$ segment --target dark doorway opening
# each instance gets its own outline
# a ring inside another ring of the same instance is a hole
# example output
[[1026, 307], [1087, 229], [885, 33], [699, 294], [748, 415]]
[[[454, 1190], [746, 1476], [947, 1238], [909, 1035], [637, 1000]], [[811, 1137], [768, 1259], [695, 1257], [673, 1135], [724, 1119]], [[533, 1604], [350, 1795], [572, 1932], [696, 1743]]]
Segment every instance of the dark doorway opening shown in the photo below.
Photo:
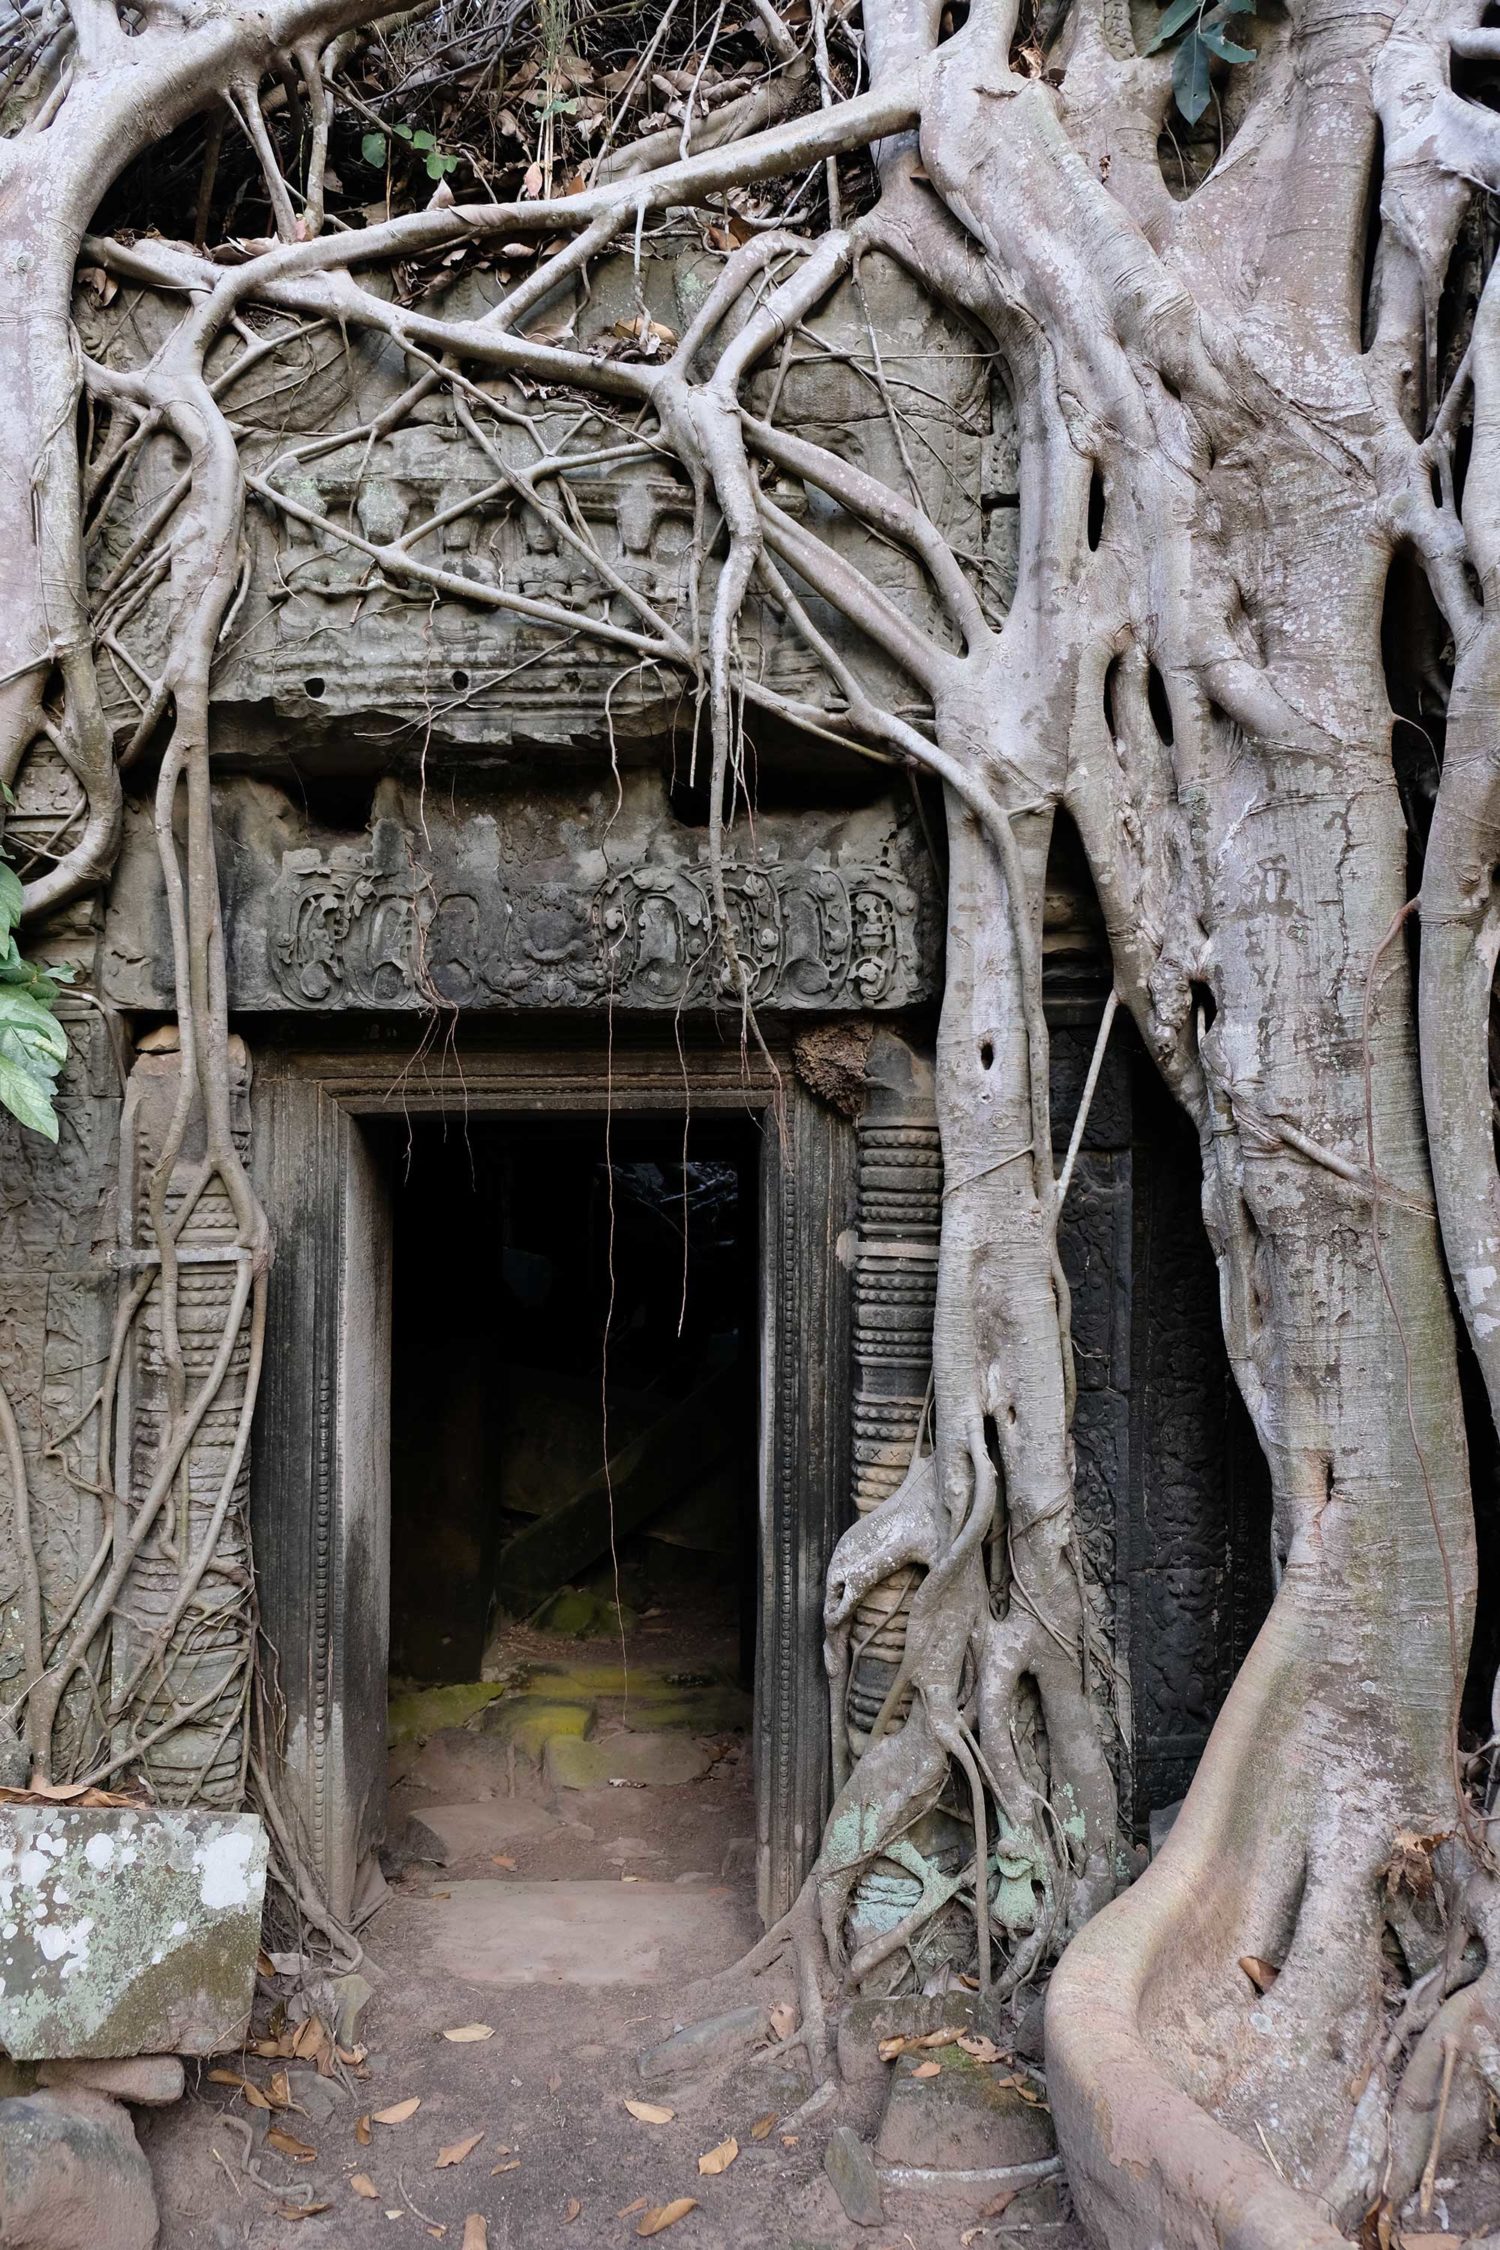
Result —
[[534, 1632], [611, 1641], [640, 1631], [674, 1663], [751, 1683], [755, 1632], [758, 1365], [757, 1190], [760, 1133], [751, 1120], [656, 1118], [425, 1119], [390, 1131], [394, 1242], [391, 1414], [391, 1673], [414, 1683], [498, 1679]]

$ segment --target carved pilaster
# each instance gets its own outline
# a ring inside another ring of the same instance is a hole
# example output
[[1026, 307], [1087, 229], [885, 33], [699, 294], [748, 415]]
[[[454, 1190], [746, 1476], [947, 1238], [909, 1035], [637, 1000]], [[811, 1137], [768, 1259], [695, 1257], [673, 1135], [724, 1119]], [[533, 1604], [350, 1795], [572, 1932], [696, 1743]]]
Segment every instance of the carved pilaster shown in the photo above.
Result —
[[[942, 1193], [942, 1167], [930, 1064], [895, 1036], [881, 1031], [872, 1042], [867, 1067], [868, 1098], [857, 1125], [857, 1245], [854, 1282], [853, 1387], [853, 1499], [859, 1514], [871, 1511], [900, 1486], [921, 1433], [929, 1384]], [[873, 1588], [856, 1613], [847, 1713], [850, 1751], [857, 1756], [863, 1748], [905, 1651], [906, 1607], [917, 1573], [905, 1568]]]
[[[238, 1322], [224, 1375], [200, 1422], [170, 1491], [140, 1549], [117, 1603], [113, 1657], [115, 1694], [140, 1675], [132, 1702], [135, 1734], [147, 1739], [179, 1712], [192, 1715], [148, 1747], [140, 1763], [159, 1802], [237, 1805], [243, 1789], [243, 1694], [251, 1628], [248, 1452], [233, 1460], [249, 1372], [248, 1304]], [[126, 1526], [133, 1525], [155, 1482], [172, 1413], [157, 1252], [147, 1215], [151, 1173], [166, 1140], [178, 1094], [181, 1056], [174, 1048], [140, 1055], [130, 1076], [123, 1116], [120, 1262], [129, 1288], [137, 1276], [152, 1275], [130, 1346], [117, 1429], [117, 1489], [126, 1496]], [[191, 1126], [173, 1168], [167, 1199], [169, 1217], [187, 1209], [177, 1234], [179, 1263], [176, 1311], [184, 1403], [189, 1412], [211, 1376], [232, 1316], [244, 1254], [235, 1248], [236, 1222], [228, 1195], [217, 1176], [202, 1186], [202, 1133]], [[240, 1041], [232, 1040], [231, 1091], [235, 1137], [242, 1149], [248, 1143], [248, 1058]]]

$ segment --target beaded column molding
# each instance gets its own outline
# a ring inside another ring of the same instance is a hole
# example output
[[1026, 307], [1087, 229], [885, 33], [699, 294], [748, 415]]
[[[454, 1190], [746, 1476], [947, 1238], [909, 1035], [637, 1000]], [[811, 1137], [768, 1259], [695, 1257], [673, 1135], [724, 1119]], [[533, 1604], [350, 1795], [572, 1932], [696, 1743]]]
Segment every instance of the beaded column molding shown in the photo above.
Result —
[[[235, 1806], [244, 1799], [245, 1686], [250, 1656], [251, 1584], [248, 1527], [249, 1461], [235, 1449], [248, 1369], [248, 1318], [243, 1316], [230, 1348], [224, 1380], [201, 1417], [170, 1495], [140, 1549], [117, 1604], [113, 1650], [114, 1694], [129, 1693], [136, 1730], [145, 1747], [140, 1763], [158, 1802]], [[129, 1080], [123, 1119], [122, 1286], [146, 1288], [143, 1317], [127, 1361], [120, 1415], [125, 1521], [132, 1522], [152, 1488], [171, 1415], [171, 1385], [163, 1346], [160, 1290], [144, 1217], [149, 1177], [175, 1108], [180, 1058], [170, 1032], [159, 1049], [141, 1053]], [[218, 1178], [205, 1183], [200, 1127], [190, 1127], [167, 1193], [168, 1216], [178, 1221], [177, 1346], [188, 1407], [210, 1378], [231, 1314], [238, 1265], [233, 1209]], [[242, 1150], [248, 1137], [248, 1058], [238, 1038], [230, 1041], [234, 1135]]]
[[[882, 1032], [873, 1039], [867, 1063], [867, 1100], [857, 1124], [857, 1248], [854, 1273], [853, 1498], [858, 1513], [869, 1513], [899, 1487], [922, 1436], [930, 1374], [943, 1171], [929, 1062], [896, 1036]], [[872, 1589], [856, 1612], [845, 1720], [850, 1754], [860, 1756], [895, 1677], [905, 1648], [907, 1607], [918, 1572], [904, 1567]], [[909, 1688], [893, 1718], [899, 1723], [910, 1703]]]

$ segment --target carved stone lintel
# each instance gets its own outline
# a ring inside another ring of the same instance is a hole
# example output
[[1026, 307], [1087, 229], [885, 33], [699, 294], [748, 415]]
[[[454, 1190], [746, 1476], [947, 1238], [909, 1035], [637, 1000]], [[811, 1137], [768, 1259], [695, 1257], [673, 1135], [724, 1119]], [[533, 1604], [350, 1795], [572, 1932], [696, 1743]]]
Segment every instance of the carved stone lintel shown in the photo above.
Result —
[[425, 868], [414, 841], [390, 821], [377, 821], [368, 847], [299, 848], [285, 854], [268, 908], [268, 964], [280, 1002], [300, 1008], [523, 1007], [669, 1009], [739, 1003], [783, 1009], [884, 1008], [913, 1005], [927, 990], [917, 935], [918, 894], [898, 869], [886, 865], [740, 864], [724, 871], [735, 961], [719, 938], [707, 868], [650, 862], [623, 869], [601, 882], [555, 879], [485, 886]]

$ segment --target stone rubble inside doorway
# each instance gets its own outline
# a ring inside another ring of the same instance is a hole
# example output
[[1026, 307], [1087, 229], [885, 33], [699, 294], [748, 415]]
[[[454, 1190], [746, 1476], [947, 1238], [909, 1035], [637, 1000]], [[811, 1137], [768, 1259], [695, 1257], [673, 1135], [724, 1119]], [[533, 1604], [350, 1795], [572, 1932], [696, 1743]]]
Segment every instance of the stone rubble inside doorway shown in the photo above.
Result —
[[[851, 2090], [844, 2113], [801, 2114], [812, 2090], [796, 2031], [791, 1975], [737, 1984], [724, 1976], [757, 1935], [750, 1699], [678, 1616], [584, 1643], [522, 1628], [510, 1641], [507, 1680], [445, 1686], [394, 1697], [385, 1896], [365, 1928], [366, 1972], [321, 1995], [338, 2044], [309, 2032], [287, 1979], [262, 1977], [255, 2031], [264, 2053], [222, 2059], [241, 2085], [202, 2075], [187, 2101], [142, 2126], [161, 2205], [161, 2250], [357, 2250], [366, 2243], [465, 2245], [469, 2215], [482, 2215], [487, 2250], [632, 2242], [650, 2215], [692, 2198], [670, 2235], [687, 2250], [837, 2250], [1012, 2241], [1045, 2250], [1075, 2250], [1034, 2052], [989, 2062], [983, 2038], [957, 2046], [974, 2008], [968, 1993], [852, 2006], [839, 2043]], [[1016, 2182], [914, 2178], [926, 2169], [992, 2171], [1009, 2160]], [[946, 2040], [881, 2060], [880, 2040], [933, 2033]]]

